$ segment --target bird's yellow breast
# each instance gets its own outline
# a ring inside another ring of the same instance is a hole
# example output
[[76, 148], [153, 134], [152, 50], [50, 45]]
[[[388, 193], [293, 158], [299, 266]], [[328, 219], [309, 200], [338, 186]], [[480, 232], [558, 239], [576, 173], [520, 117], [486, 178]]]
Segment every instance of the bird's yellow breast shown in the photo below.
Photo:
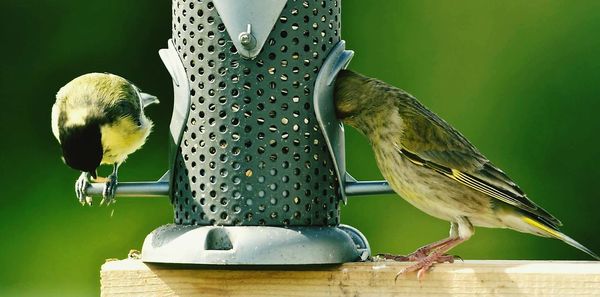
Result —
[[151, 131], [152, 122], [143, 116], [141, 118], [141, 125], [139, 125], [133, 121], [129, 116], [118, 120], [115, 122], [101, 126], [102, 141], [102, 145], [104, 149], [103, 155], [102, 164], [111, 164], [124, 162], [127, 156], [142, 147]]

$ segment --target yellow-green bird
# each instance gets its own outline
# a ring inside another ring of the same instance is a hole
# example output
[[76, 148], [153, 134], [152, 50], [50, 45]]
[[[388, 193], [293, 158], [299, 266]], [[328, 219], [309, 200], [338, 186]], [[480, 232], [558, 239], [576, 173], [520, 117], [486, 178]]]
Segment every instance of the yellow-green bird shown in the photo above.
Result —
[[419, 279], [433, 263], [452, 262], [454, 257], [446, 254], [450, 249], [467, 240], [474, 234], [474, 226], [498, 228], [508, 228], [522, 232], [559, 239], [599, 260], [595, 253], [559, 231], [560, 221], [529, 199], [521, 189], [501, 170], [495, 166], [459, 132], [416, 100], [412, 95], [378, 80], [366, 77], [348, 70], [342, 70], [336, 79], [334, 96], [337, 116], [345, 123], [357, 129], [369, 139], [373, 148], [379, 168], [393, 190], [415, 207], [432, 216], [451, 222], [450, 237], [422, 247], [407, 257], [384, 256], [390, 258], [417, 262], [400, 273], [418, 270]]
[[151, 131], [152, 123], [144, 114], [144, 108], [153, 103], [159, 103], [156, 97], [142, 92], [134, 85], [127, 80], [119, 76], [106, 73], [90, 73], [75, 78], [59, 90], [56, 96], [56, 101], [52, 108], [52, 131], [61, 146], [63, 160], [69, 166], [82, 172], [75, 185], [76, 196], [82, 204], [91, 204], [91, 197], [85, 197], [85, 191], [91, 178], [98, 182], [96, 171], [100, 164], [113, 164], [113, 171], [105, 180], [102, 203], [110, 204], [113, 200], [117, 183], [117, 172], [120, 164], [126, 160], [127, 156], [142, 147]]

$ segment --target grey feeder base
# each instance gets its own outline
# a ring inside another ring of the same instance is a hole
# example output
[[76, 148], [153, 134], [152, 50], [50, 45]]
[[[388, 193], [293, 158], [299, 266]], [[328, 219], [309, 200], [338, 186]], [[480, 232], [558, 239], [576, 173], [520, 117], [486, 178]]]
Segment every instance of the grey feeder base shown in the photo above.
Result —
[[158, 228], [148, 235], [144, 242], [142, 250], [142, 258], [143, 262], [162, 263], [224, 265], [286, 265], [309, 264], [332, 264], [367, 260], [370, 255], [370, 249], [366, 238], [357, 230], [351, 226], [343, 225], [336, 227], [287, 227], [259, 226], [193, 226], [169, 224]]

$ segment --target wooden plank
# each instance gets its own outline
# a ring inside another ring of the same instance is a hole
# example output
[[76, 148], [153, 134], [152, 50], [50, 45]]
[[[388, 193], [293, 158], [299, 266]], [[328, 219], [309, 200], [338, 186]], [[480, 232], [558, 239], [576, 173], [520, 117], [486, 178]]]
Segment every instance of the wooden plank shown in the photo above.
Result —
[[214, 266], [182, 266], [147, 264], [139, 260], [129, 259], [106, 262], [101, 269], [101, 296], [309, 296], [313, 297], [322, 296], [476, 296], [600, 296], [600, 262], [550, 261], [461, 261], [451, 264], [437, 264], [420, 283], [414, 273], [394, 279], [396, 273], [409, 264], [388, 261], [384, 262], [349, 263], [341, 265], [321, 266], [218, 267]]

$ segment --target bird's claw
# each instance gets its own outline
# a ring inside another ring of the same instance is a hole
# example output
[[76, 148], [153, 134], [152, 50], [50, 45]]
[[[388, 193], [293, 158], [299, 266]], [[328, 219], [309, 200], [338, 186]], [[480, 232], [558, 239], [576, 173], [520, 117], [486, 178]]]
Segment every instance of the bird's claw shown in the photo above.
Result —
[[396, 281], [401, 275], [405, 275], [411, 272], [417, 271], [417, 279], [419, 282], [423, 280], [425, 275], [426, 271], [430, 269], [436, 261], [434, 261], [427, 259], [428, 260], [424, 259], [423, 260], [400, 270], [396, 275], [394, 279]]
[[115, 193], [118, 182], [117, 179], [117, 175], [113, 173], [107, 177], [107, 180], [104, 186], [104, 188], [102, 194], [103, 198], [101, 202], [100, 201], [100, 205], [106, 204], [107, 206], [115, 202]]
[[86, 191], [88, 186], [90, 185], [89, 180], [89, 174], [84, 172], [80, 176], [77, 180], [75, 184], [75, 190], [76, 196], [79, 201], [82, 205], [92, 205], [92, 199], [91, 197], [86, 195]]
[[438, 254], [434, 253], [416, 260], [418, 262], [405, 268], [398, 272], [395, 277], [395, 281], [397, 281], [398, 277], [405, 274], [416, 271], [417, 273], [417, 278], [420, 282], [423, 280], [426, 273], [434, 264], [439, 263], [453, 263], [456, 258], [462, 260], [462, 258], [453, 255], [445, 254]]
[[439, 254], [434, 252], [428, 255], [425, 250], [419, 249], [413, 253], [406, 256], [402, 255], [386, 254], [379, 254], [376, 256], [384, 259], [396, 261], [401, 262], [416, 262], [416, 263], [405, 268], [398, 272], [395, 277], [395, 282], [402, 275], [412, 272], [417, 271], [417, 278], [420, 282], [424, 278], [425, 274], [434, 264], [439, 263], [453, 263], [457, 259], [463, 260], [461, 257], [448, 254]]

